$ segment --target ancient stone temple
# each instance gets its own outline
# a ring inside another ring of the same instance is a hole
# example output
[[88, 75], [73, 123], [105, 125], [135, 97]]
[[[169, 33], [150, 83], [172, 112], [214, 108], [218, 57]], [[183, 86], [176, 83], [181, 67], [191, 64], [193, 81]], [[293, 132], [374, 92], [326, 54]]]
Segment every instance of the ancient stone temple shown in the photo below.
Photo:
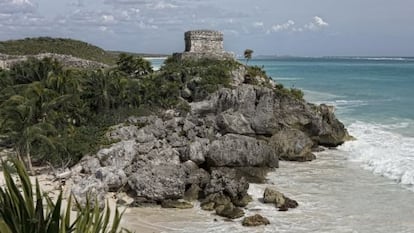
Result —
[[193, 59], [208, 58], [224, 60], [227, 59], [232, 59], [235, 57], [231, 53], [224, 51], [223, 44], [223, 33], [218, 31], [208, 30], [195, 30], [193, 31], [188, 31], [184, 33], [185, 41], [185, 51], [182, 53], [175, 53], [174, 57], [181, 59]]

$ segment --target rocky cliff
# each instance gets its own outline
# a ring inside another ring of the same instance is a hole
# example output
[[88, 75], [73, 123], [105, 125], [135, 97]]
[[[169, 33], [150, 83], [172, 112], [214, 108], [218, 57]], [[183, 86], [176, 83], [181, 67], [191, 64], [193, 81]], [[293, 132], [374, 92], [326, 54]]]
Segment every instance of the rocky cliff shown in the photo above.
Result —
[[234, 213], [228, 216], [240, 216], [241, 210], [236, 208], [247, 205], [250, 200], [247, 191], [250, 181], [261, 182], [267, 170], [277, 168], [279, 160], [309, 161], [315, 158], [313, 151], [321, 146], [334, 147], [343, 143], [349, 136], [344, 126], [335, 116], [332, 108], [325, 105], [314, 105], [288, 94], [277, 87], [275, 83], [262, 77], [253, 77], [255, 81], [253, 86], [245, 67], [241, 65], [233, 73], [233, 82], [230, 88], [222, 88], [200, 101], [189, 103], [191, 109], [187, 114], [181, 114], [174, 110], [168, 110], [157, 116], [130, 117], [125, 123], [111, 127], [106, 136], [114, 143], [91, 156], [85, 157], [73, 170], [80, 175], [72, 191], [79, 200], [84, 200], [87, 193], [94, 193], [99, 198], [103, 198], [105, 192], [123, 190], [135, 199], [134, 205], [149, 203], [160, 204], [168, 200], [188, 199], [202, 201], [202, 209], [215, 210], [221, 213]]

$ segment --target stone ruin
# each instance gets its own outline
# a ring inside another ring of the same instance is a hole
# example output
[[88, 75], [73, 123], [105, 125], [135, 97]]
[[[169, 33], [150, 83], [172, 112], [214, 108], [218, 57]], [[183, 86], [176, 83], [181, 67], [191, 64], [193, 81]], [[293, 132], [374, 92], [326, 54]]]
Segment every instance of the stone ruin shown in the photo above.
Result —
[[55, 59], [64, 66], [75, 68], [86, 69], [97, 69], [104, 68], [108, 67], [108, 65], [98, 62], [79, 58], [69, 55], [50, 53], [42, 53], [34, 55], [9, 55], [0, 53], [0, 69], [10, 69], [14, 65], [27, 60], [30, 58], [33, 58], [41, 60], [47, 58]]
[[208, 30], [196, 30], [185, 32], [185, 51], [182, 53], [176, 53], [172, 56], [179, 59], [196, 59], [207, 58], [223, 60], [230, 59], [234, 59], [233, 54], [228, 52], [224, 51], [223, 44], [223, 33], [218, 31]]

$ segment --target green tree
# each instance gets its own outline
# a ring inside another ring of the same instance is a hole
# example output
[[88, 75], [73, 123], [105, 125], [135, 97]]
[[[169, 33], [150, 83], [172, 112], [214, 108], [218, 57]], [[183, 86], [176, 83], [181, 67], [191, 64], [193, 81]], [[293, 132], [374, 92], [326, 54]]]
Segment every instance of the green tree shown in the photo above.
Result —
[[41, 60], [36, 59], [32, 58], [27, 59], [29, 60], [13, 65], [10, 70], [10, 73], [13, 78], [15, 84], [27, 84], [36, 81], [41, 81], [47, 78], [49, 73], [51, 72], [58, 73], [62, 73], [63, 67], [59, 64], [57, 60], [49, 58], [45, 58]]
[[153, 71], [152, 67], [150, 62], [144, 59], [143, 58], [125, 54], [126, 53], [121, 53], [119, 56], [117, 63], [118, 69], [123, 72], [124, 72], [132, 77], [138, 77], [152, 73]]
[[13, 146], [20, 160], [22, 160], [22, 157], [26, 157], [28, 169], [32, 172], [32, 158], [31, 149], [34, 144], [37, 143], [53, 147], [53, 142], [49, 139], [49, 135], [56, 134], [55, 128], [51, 124], [35, 118], [36, 107], [33, 101], [21, 95], [13, 95], [6, 101], [0, 105], [0, 118], [4, 120], [0, 125], [0, 132], [7, 137], [9, 141], [13, 142]]
[[252, 57], [252, 55], [254, 51], [250, 49], [246, 49], [244, 52], [244, 57], [246, 60], [246, 66], [248, 62]]

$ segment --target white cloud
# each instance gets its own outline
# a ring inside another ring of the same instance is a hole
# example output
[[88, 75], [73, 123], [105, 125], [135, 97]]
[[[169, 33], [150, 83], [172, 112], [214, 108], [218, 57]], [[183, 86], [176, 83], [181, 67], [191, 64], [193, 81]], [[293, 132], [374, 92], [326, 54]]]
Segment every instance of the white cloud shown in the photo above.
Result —
[[327, 27], [330, 25], [320, 17], [319, 16], [315, 16], [314, 18], [313, 16], [313, 21], [305, 25], [304, 24], [304, 29], [305, 28], [312, 31], [316, 31], [322, 28]]
[[296, 32], [313, 31], [317, 31], [321, 29], [329, 26], [329, 23], [325, 21], [325, 20], [318, 16], [314, 16], [316, 17], [313, 17], [311, 22], [307, 23], [302, 26], [296, 26], [296, 25], [295, 21], [291, 20], [289, 20], [285, 23], [281, 24], [276, 24], [271, 27], [271, 28], [266, 30], [266, 34], [270, 34], [272, 32], [280, 32], [284, 31], [289, 32]]
[[37, 6], [30, 0], [0, 0], [0, 13], [24, 13], [33, 12], [36, 8]]
[[157, 3], [152, 5], [152, 6], [149, 7], [152, 9], [170, 9], [177, 8], [178, 6], [171, 3], [167, 3], [163, 1], [161, 1]]
[[104, 24], [105, 23], [111, 23], [115, 21], [115, 19], [113, 15], [109, 15], [103, 14], [101, 17], [101, 18]]
[[253, 25], [255, 28], [260, 28], [264, 27], [264, 23], [262, 22], [254, 22]]
[[295, 23], [293, 20], [289, 20], [285, 23], [281, 24], [276, 24], [271, 27], [271, 30], [275, 32], [285, 31], [291, 29], [292, 26], [296, 24]]

